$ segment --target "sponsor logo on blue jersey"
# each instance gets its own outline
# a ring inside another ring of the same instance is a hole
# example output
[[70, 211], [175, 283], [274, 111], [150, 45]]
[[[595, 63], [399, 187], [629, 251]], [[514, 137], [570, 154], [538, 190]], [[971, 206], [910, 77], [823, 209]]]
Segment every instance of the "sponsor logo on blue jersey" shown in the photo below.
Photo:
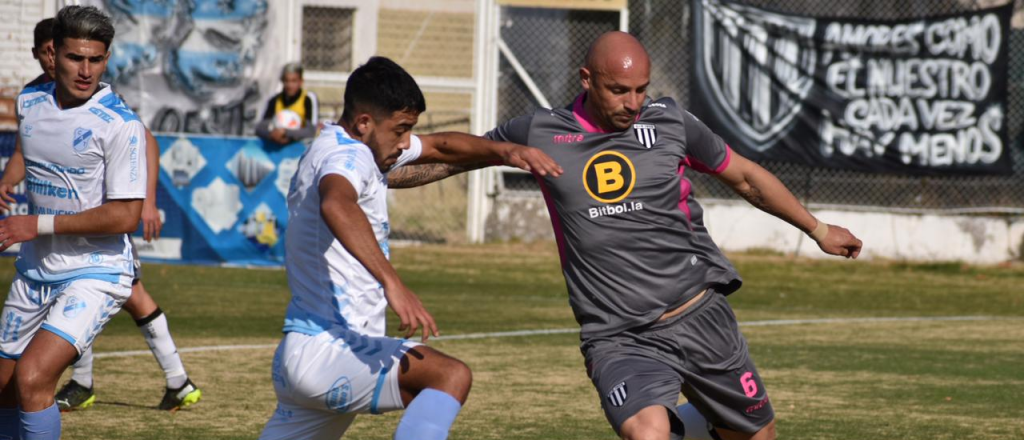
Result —
[[85, 301], [81, 300], [76, 296], [70, 296], [63, 310], [63, 313], [66, 318], [73, 319], [77, 317], [81, 312], [87, 308], [87, 305]]
[[126, 122], [135, 121], [139, 120], [138, 116], [114, 93], [110, 93], [100, 99], [99, 103], [120, 116]]
[[105, 122], [109, 123], [114, 120], [112, 116], [100, 109], [96, 107], [92, 107], [88, 109], [90, 112], [98, 117]]
[[36, 105], [44, 102], [47, 100], [47, 96], [43, 95], [35, 98], [25, 100], [22, 105], [22, 109], [27, 109]]
[[139, 170], [139, 161], [138, 136], [132, 136], [130, 140], [130, 163], [129, 176], [131, 182], [135, 182], [138, 180]]
[[47, 180], [39, 179], [28, 175], [25, 181], [26, 191], [37, 194], [61, 199], [78, 200], [79, 198], [78, 191], [72, 188], [55, 185]]
[[26, 167], [33, 167], [45, 169], [57, 173], [62, 173], [80, 175], [84, 175], [87, 169], [83, 167], [75, 168], [64, 167], [59, 165], [46, 163], [37, 162], [26, 158], [25, 163]]
[[328, 409], [341, 413], [345, 412], [348, 408], [352, 400], [353, 395], [351, 382], [346, 376], [342, 376], [334, 383], [329, 391], [325, 395], [325, 404]]
[[93, 133], [91, 129], [90, 129], [80, 127], [75, 129], [73, 137], [73, 146], [74, 151], [80, 153], [86, 149]]

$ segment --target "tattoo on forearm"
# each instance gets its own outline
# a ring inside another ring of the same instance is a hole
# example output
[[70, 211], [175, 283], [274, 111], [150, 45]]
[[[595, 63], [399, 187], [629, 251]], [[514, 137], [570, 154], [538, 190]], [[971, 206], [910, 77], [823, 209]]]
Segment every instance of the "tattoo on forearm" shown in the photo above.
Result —
[[481, 167], [482, 165], [425, 164], [423, 165], [411, 165], [398, 168], [388, 173], [388, 186], [391, 188], [410, 188], [425, 185], [451, 176], [463, 172]]
[[758, 188], [751, 186], [749, 190], [743, 191], [739, 191], [739, 195], [749, 202], [750, 204], [763, 211], [770, 213], [774, 213], [768, 205], [762, 193]]

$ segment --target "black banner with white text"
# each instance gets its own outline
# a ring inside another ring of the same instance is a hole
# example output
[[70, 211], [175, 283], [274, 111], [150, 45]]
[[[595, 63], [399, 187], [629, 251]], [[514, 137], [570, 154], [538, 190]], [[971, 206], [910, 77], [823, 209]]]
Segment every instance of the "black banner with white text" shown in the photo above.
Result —
[[1005, 6], [955, 15], [896, 21], [820, 18], [785, 14], [722, 0], [693, 0], [693, 75], [690, 110], [743, 155], [756, 160], [770, 160], [861, 171], [927, 175], [966, 174], [1010, 174], [1012, 169], [1007, 132], [1007, 52], [1012, 3]]

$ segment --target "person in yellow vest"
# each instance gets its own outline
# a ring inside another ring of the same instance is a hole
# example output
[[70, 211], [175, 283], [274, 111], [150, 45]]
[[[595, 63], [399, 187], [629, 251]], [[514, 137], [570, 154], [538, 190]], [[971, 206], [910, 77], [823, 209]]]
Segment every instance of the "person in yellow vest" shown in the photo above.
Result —
[[[298, 63], [289, 63], [284, 66], [281, 74], [282, 92], [271, 98], [268, 102], [262, 119], [256, 126], [256, 135], [265, 140], [281, 145], [312, 138], [316, 135], [318, 127], [318, 100], [314, 93], [303, 88], [303, 67]], [[284, 111], [289, 111], [295, 113], [285, 115], [277, 116]]]

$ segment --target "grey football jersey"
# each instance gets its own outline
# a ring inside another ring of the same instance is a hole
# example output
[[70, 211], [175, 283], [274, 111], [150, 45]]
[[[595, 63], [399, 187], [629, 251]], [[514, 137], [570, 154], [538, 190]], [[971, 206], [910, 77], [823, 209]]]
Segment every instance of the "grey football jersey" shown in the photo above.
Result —
[[678, 307], [711, 285], [727, 295], [739, 288], [742, 279], [711, 239], [702, 221], [703, 210], [693, 197], [687, 172], [722, 172], [732, 154], [723, 141], [692, 115], [678, 107], [670, 97], [647, 102], [631, 128], [621, 132], [602, 133], [586, 116], [582, 105], [585, 94], [581, 94], [573, 105], [559, 109], [543, 109], [512, 120], [486, 134], [489, 138], [538, 147], [562, 165], [565, 174], [558, 178], [538, 178], [550, 212], [571, 303], [583, 339], [613, 334], [656, 321], [665, 311]]

